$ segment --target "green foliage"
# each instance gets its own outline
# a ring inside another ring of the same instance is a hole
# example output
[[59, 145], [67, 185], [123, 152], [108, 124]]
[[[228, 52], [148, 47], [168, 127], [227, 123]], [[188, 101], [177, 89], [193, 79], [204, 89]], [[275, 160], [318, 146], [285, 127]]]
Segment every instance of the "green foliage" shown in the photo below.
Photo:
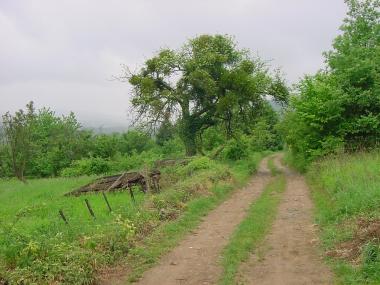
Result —
[[111, 168], [110, 163], [106, 160], [102, 158], [98, 157], [92, 157], [90, 158], [84, 158], [80, 160], [73, 161], [72, 165], [69, 167], [62, 170], [61, 175], [65, 177], [74, 176], [88, 175], [99, 174], [103, 174], [109, 172]]
[[273, 126], [271, 127], [266, 121], [262, 120], [255, 124], [252, 130], [252, 134], [253, 134], [251, 139], [252, 143], [252, 148], [256, 151], [274, 150], [278, 150], [281, 144], [281, 141], [278, 134], [273, 130]]
[[236, 139], [229, 140], [222, 152], [222, 155], [225, 159], [230, 160], [239, 160], [247, 157], [249, 153], [249, 146], [250, 148], [249, 142], [246, 137], [242, 137], [242, 138], [238, 140]]
[[32, 177], [70, 176], [88, 175], [105, 173], [115, 171], [134, 169], [141, 167], [145, 163], [152, 164], [154, 160], [167, 156], [179, 157], [183, 151], [183, 147], [177, 137], [170, 140], [163, 141], [161, 146], [157, 146], [152, 138], [144, 131], [132, 129], [122, 134], [115, 133], [110, 135], [102, 134], [94, 135], [91, 131], [83, 130], [73, 114], [59, 117], [50, 109], [45, 108], [35, 111], [31, 102], [27, 112], [20, 110], [13, 116], [8, 112], [4, 117], [5, 133], [0, 135], [0, 177], [18, 176], [22, 180], [25, 175]]
[[148, 151], [150, 149], [154, 147], [154, 143], [153, 139], [149, 136], [149, 134], [143, 131], [135, 130], [129, 130], [129, 131], [125, 133], [122, 135], [123, 139], [121, 143], [120, 151], [121, 153], [125, 153], [130, 155], [135, 152], [136, 153], [140, 153], [144, 151]]
[[205, 156], [203, 156], [195, 158], [188, 163], [190, 164], [188, 164], [181, 169], [182, 173], [183, 173], [188, 176], [190, 176], [194, 173], [200, 170], [204, 170], [208, 169], [215, 168], [215, 162], [213, 161], [209, 158]]
[[32, 150], [32, 142], [31, 138], [32, 132], [32, 125], [35, 118], [35, 111], [34, 106], [32, 101], [26, 107], [26, 111], [20, 110], [13, 115], [9, 112], [3, 115], [3, 125], [5, 141], [8, 147], [4, 149], [9, 151], [9, 156], [11, 163], [13, 173], [16, 177], [22, 181], [26, 181], [24, 175], [25, 175], [26, 165], [29, 160], [31, 156]]
[[181, 139], [177, 136], [176, 136], [172, 139], [164, 142], [160, 149], [160, 150], [162, 153], [163, 157], [172, 157], [176, 158], [178, 157], [182, 157], [185, 152], [185, 147]]
[[[311, 165], [307, 175], [312, 187], [312, 194], [316, 207], [316, 220], [321, 228], [321, 236], [322, 244], [327, 251], [333, 249], [343, 242], [348, 242], [354, 240], [353, 230], [358, 223], [358, 219], [367, 221], [376, 220], [380, 217], [379, 205], [380, 201], [380, 158], [379, 150], [368, 153], [360, 153], [352, 155], [340, 155], [336, 157], [328, 157]], [[331, 262], [338, 276], [343, 284], [378, 284], [380, 280], [379, 241], [370, 236], [368, 241], [356, 238], [355, 242], [360, 243], [361, 253], [360, 259], [357, 265], [352, 264], [344, 260], [332, 259]]]
[[308, 162], [318, 157], [331, 153], [338, 152], [343, 145], [343, 135], [340, 130], [343, 123], [341, 101], [340, 96], [342, 92], [331, 83], [331, 78], [325, 74], [319, 74], [314, 77], [307, 77], [299, 84], [300, 92], [300, 96], [292, 98], [291, 109], [286, 115], [282, 123], [282, 127], [285, 134], [285, 139], [293, 154], [303, 156]]
[[[9, 154], [8, 146], [5, 144], [0, 142], [0, 177], [8, 177], [12, 176], [11, 165], [11, 160]], [[0, 139], [1, 141], [1, 136]]]
[[144, 65], [138, 73], [132, 75], [127, 68], [125, 76], [134, 89], [132, 104], [139, 115], [139, 119], [154, 127], [161, 120], [177, 119], [180, 135], [186, 148], [187, 155], [195, 155], [197, 147], [196, 137], [208, 128], [217, 125], [224, 126], [228, 138], [233, 134], [235, 121], [241, 118], [245, 120], [256, 118], [256, 113], [262, 109], [265, 94], [269, 94], [280, 100], [284, 100], [287, 96], [285, 84], [278, 75], [273, 78], [261, 60], [252, 58], [246, 50], [239, 50], [232, 37], [220, 35], [202, 35], [188, 41], [179, 51], [163, 49], [152, 58], [147, 60]]
[[169, 118], [166, 118], [162, 123], [160, 126], [156, 135], [156, 143], [161, 146], [162, 146], [167, 142], [171, 140], [175, 137], [176, 131], [177, 131], [175, 126], [170, 122]]
[[363, 269], [362, 270], [362, 274], [366, 277], [368, 277], [365, 279], [376, 280], [376, 282], [380, 282], [380, 246], [378, 243], [370, 242], [366, 244], [365, 243], [362, 254], [362, 265]]
[[207, 151], [210, 151], [221, 145], [225, 143], [226, 139], [221, 128], [217, 126], [213, 127], [211, 127], [206, 129], [202, 134], [201, 139], [201, 144], [203, 148]]
[[332, 153], [338, 153], [344, 150], [353, 150], [372, 147], [380, 142], [380, 72], [379, 68], [380, 56], [380, 3], [376, 0], [369, 0], [361, 1], [351, 0], [346, 2], [349, 7], [349, 12], [341, 28], [343, 33], [333, 41], [333, 50], [325, 54], [328, 69], [311, 77], [307, 77], [298, 85], [299, 96], [292, 100], [291, 107], [284, 121], [282, 129], [286, 137], [286, 141], [294, 155], [307, 163], [319, 157]]
[[32, 148], [32, 155], [27, 165], [27, 174], [30, 176], [56, 176], [62, 168], [69, 166], [72, 160], [80, 158], [86, 153], [87, 139], [80, 131], [80, 125], [72, 112], [67, 116], [57, 117], [54, 112], [49, 109], [43, 108], [37, 112], [32, 124], [32, 132], [31, 136]]
[[9, 112], [3, 116], [3, 121], [5, 128], [5, 143], [0, 146], [0, 155], [3, 159], [1, 165], [2, 170], [0, 176], [10, 176], [10, 170], [13, 169], [13, 175], [23, 180], [25, 175], [41, 177], [58, 175], [61, 169], [69, 166], [72, 161], [80, 158], [86, 155], [89, 144], [90, 137], [88, 133], [80, 130], [80, 126], [72, 112], [67, 116], [57, 117], [54, 112], [49, 109], [45, 108], [35, 111], [32, 101], [27, 107], [27, 111], [18, 110], [13, 117]]
[[146, 132], [132, 129], [126, 132], [121, 134], [115, 133], [110, 135], [104, 134], [95, 135], [92, 139], [92, 143], [90, 147], [92, 156], [106, 158], [110, 158], [114, 157], [117, 153], [131, 155], [134, 153], [140, 153], [148, 150], [154, 147], [154, 141]]
[[[156, 145], [152, 147], [149, 141], [145, 146], [147, 149], [137, 153], [136, 149], [131, 153], [122, 153], [118, 151], [111, 157], [105, 156], [105, 158], [100, 156], [94, 157], [86, 157], [79, 160], [74, 160], [69, 167], [64, 168], [60, 173], [63, 176], [68, 177], [75, 176], [124, 172], [122, 171], [138, 170], [144, 167], [153, 167], [155, 161], [167, 158], [179, 158], [183, 157], [184, 148], [180, 139], [176, 138], [164, 142], [162, 146]], [[114, 138], [121, 138], [122, 136], [111, 135]], [[124, 147], [128, 147], [130, 145], [125, 143]], [[142, 146], [139, 150], [144, 149]], [[121, 150], [120, 146], [118, 150]]]

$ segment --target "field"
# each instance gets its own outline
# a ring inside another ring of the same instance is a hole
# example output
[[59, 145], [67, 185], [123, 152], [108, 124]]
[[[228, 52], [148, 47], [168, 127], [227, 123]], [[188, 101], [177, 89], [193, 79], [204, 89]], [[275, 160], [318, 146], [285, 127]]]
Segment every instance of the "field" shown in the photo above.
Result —
[[[107, 266], [113, 265], [133, 251], [134, 261], [131, 266], [137, 274], [149, 264], [153, 264], [160, 255], [174, 245], [177, 240], [197, 224], [198, 219], [228, 196], [231, 190], [244, 183], [256, 167], [261, 156], [257, 154], [244, 161], [236, 162], [233, 167], [225, 163], [211, 161], [204, 157], [196, 159], [186, 166], [169, 167], [163, 171], [164, 189], [160, 194], [145, 195], [135, 188], [135, 204], [131, 199], [129, 192], [109, 193], [107, 197], [112, 208], [111, 214], [102, 196], [94, 194], [77, 197], [65, 197], [64, 194], [77, 187], [87, 183], [96, 177], [36, 179], [31, 180], [26, 184], [13, 180], [1, 180], [0, 185], [0, 200], [4, 202], [0, 210], [1, 223], [0, 248], [0, 276], [15, 283], [25, 282], [29, 284], [60, 282], [67, 284], [91, 284]], [[91, 216], [85, 204], [84, 198], [88, 199], [96, 217]], [[141, 246], [141, 241], [152, 235], [150, 246]], [[68, 225], [62, 220], [58, 212], [61, 208], [68, 221]], [[161, 236], [165, 232], [165, 243]]]
[[380, 226], [380, 155], [378, 151], [367, 153], [360, 153], [327, 158], [313, 164], [308, 173], [308, 178], [312, 188], [312, 192], [316, 207], [315, 213], [317, 222], [321, 228], [321, 240], [323, 248], [327, 251], [329, 262], [334, 269], [341, 283], [346, 284], [380, 284], [380, 244], [379, 240]]

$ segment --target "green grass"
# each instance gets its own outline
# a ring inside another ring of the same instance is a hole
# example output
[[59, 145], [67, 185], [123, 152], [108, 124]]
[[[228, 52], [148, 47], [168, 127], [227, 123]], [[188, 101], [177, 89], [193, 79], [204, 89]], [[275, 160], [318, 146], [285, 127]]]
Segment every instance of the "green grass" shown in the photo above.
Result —
[[[312, 189], [312, 194], [316, 207], [315, 214], [316, 222], [321, 226], [321, 237], [322, 245], [325, 250], [333, 249], [342, 242], [352, 240], [355, 229], [359, 218], [369, 221], [380, 218], [380, 151], [376, 151], [369, 153], [363, 153], [327, 158], [310, 166], [307, 176]], [[355, 267], [346, 261], [330, 258], [328, 261], [342, 284], [380, 284], [380, 246], [379, 241], [365, 241], [359, 264]]]
[[270, 156], [272, 157], [269, 157], [268, 162], [268, 167], [271, 172], [272, 175], [274, 176], [280, 174], [281, 172], [275, 165], [274, 161], [275, 157], [274, 156]]
[[248, 259], [249, 255], [263, 239], [268, 232], [275, 218], [277, 212], [277, 208], [281, 198], [280, 193], [284, 191], [286, 182], [285, 175], [277, 175], [265, 188], [263, 193], [261, 195], [250, 207], [247, 217], [242, 221], [233, 234], [228, 244], [223, 252], [221, 263], [223, 267], [223, 273], [219, 283], [224, 285], [233, 284], [240, 264]]
[[[0, 200], [3, 204], [0, 208], [0, 280], [7, 280], [12, 284], [23, 282], [27, 284], [44, 284], [57, 282], [67, 284], [92, 284], [98, 273], [104, 267], [112, 266], [127, 257], [127, 261], [132, 261], [132, 278], [156, 262], [160, 256], [172, 247], [192, 228], [196, 226], [200, 218], [226, 198], [232, 190], [246, 181], [261, 159], [261, 155], [257, 154], [249, 159], [235, 163], [235, 167], [219, 162], [206, 162], [201, 159], [188, 166], [169, 169], [164, 175], [168, 180], [173, 179], [173, 183], [164, 183], [167, 187], [159, 194], [145, 195], [135, 190], [137, 204], [133, 204], [127, 192], [123, 192], [108, 194], [108, 199], [114, 211], [111, 215], [101, 195], [94, 194], [78, 197], [64, 197], [63, 194], [90, 181], [95, 177], [40, 179], [30, 180], [27, 185], [14, 180], [0, 180]], [[95, 221], [89, 214], [84, 202], [85, 197], [89, 200], [96, 216]], [[63, 210], [69, 221], [69, 225], [65, 225], [58, 213], [59, 208]], [[168, 213], [162, 217], [161, 212]]]

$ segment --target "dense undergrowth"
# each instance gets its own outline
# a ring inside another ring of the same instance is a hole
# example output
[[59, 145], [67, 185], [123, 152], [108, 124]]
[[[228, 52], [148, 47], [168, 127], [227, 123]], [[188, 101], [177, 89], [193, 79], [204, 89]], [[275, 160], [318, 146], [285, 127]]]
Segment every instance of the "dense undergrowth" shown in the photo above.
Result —
[[380, 190], [380, 151], [373, 151], [368, 153], [360, 153], [326, 158], [311, 165], [307, 175], [312, 188], [312, 192], [316, 207], [316, 220], [321, 228], [321, 241], [340, 282], [344, 284], [380, 284], [380, 278]]
[[[92, 284], [102, 268], [115, 264], [130, 253], [133, 258], [132, 266], [137, 275], [149, 264], [153, 262], [191, 228], [195, 226], [200, 218], [221, 201], [236, 187], [243, 184], [256, 167], [262, 155], [252, 154], [245, 159], [235, 162], [233, 168], [230, 163], [210, 160], [206, 157], [195, 158], [187, 166], [176, 166], [163, 169], [162, 179], [165, 186], [161, 193], [145, 195], [135, 190], [136, 203], [132, 202], [128, 192], [108, 193], [108, 199], [113, 210], [110, 214], [102, 196], [96, 194], [77, 197], [64, 197], [63, 194], [93, 179], [94, 177], [35, 179], [26, 184], [14, 180], [0, 181], [0, 201], [7, 201], [0, 209], [0, 284], [6, 280], [9, 284], [51, 284], [55, 282], [62, 284]], [[90, 216], [84, 202], [84, 198], [88, 199], [95, 213], [96, 220]], [[67, 226], [58, 215], [58, 209], [62, 209], [68, 220]], [[151, 238], [151, 242], [144, 243], [147, 237]]]

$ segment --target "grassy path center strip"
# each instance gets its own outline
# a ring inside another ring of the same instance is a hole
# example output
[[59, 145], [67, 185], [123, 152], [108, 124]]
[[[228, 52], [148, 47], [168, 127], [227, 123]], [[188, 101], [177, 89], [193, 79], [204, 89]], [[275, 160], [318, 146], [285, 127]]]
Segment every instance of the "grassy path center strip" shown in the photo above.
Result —
[[235, 277], [239, 267], [242, 262], [246, 261], [251, 251], [255, 249], [258, 244], [265, 236], [268, 232], [276, 216], [278, 206], [281, 199], [281, 193], [285, 190], [286, 180], [285, 176], [282, 174], [274, 177], [272, 181], [266, 186], [261, 196], [252, 204], [246, 217], [237, 228], [231, 238], [229, 243], [223, 252], [221, 264], [223, 268], [223, 274], [219, 283], [225, 285], [234, 283]]

